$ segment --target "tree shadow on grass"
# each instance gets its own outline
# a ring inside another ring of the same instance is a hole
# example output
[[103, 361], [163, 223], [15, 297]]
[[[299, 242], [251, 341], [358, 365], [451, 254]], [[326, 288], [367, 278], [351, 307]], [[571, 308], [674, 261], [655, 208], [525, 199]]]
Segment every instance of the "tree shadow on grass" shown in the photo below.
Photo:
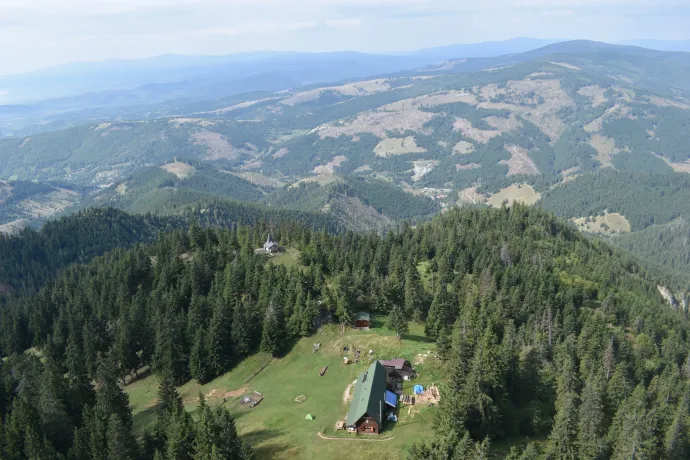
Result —
[[144, 430], [153, 425], [157, 418], [157, 414], [156, 405], [147, 408], [133, 416], [133, 429], [135, 433], [139, 435], [143, 434]]
[[279, 437], [284, 433], [282, 430], [268, 429], [258, 429], [242, 435], [242, 438], [251, 445], [258, 459], [268, 459], [275, 458], [280, 453], [292, 447], [292, 446], [276, 440], [272, 442], [275, 438]]
[[433, 338], [419, 335], [415, 335], [403, 334], [403, 339], [406, 340], [425, 343], [433, 343], [435, 342]]

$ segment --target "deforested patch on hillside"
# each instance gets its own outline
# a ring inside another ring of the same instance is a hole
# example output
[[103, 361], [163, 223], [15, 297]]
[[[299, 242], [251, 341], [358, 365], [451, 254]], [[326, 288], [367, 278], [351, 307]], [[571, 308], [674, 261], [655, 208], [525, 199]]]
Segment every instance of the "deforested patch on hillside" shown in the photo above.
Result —
[[289, 149], [285, 147], [284, 147], [272, 154], [273, 159], [274, 158], [281, 158], [288, 154], [289, 153]]
[[[22, 219], [17, 220], [0, 225], [0, 235], [5, 235], [10, 236], [15, 235], [21, 232], [25, 228], [29, 226], [29, 221]], [[0, 294], [2, 291], [0, 287]]]
[[377, 110], [362, 113], [349, 120], [341, 120], [337, 122], [324, 125], [314, 129], [322, 139], [329, 137], [336, 138], [344, 134], [349, 136], [353, 136], [362, 133], [371, 133], [380, 138], [386, 138], [389, 131], [404, 132], [409, 130], [429, 134], [428, 130], [423, 126], [434, 118], [434, 114], [415, 109], [398, 112], [393, 112]]
[[590, 98], [593, 107], [596, 107], [605, 103], [608, 102], [608, 98], [605, 95], [606, 89], [601, 87], [597, 85], [591, 85], [583, 87], [578, 90], [578, 94]]
[[261, 187], [276, 188], [282, 187], [286, 184], [277, 179], [266, 176], [258, 172], [236, 172], [221, 170], [219, 172], [228, 173], [241, 178], [253, 184]]
[[230, 144], [226, 138], [226, 137], [219, 133], [210, 131], [202, 131], [193, 134], [193, 138], [196, 144], [206, 147], [207, 151], [204, 159], [209, 160], [218, 160], [222, 159], [235, 160], [239, 159], [244, 154], [252, 153], [252, 151], [242, 148], [238, 148]]
[[516, 202], [528, 205], [534, 205], [541, 197], [540, 193], [536, 192], [530, 185], [517, 183], [500, 190], [500, 191], [492, 195], [487, 199], [487, 203], [494, 207], [501, 207], [504, 203], [509, 206]]
[[529, 158], [527, 149], [522, 148], [514, 145], [506, 145], [505, 149], [510, 152], [511, 156], [510, 160], [502, 160], [498, 163], [508, 165], [509, 169], [507, 176], [518, 175], [539, 175], [539, 170], [532, 160]]
[[690, 109], [690, 105], [689, 105], [684, 101], [678, 101], [656, 96], [643, 96], [643, 99], [654, 105], [661, 107], [673, 107], [687, 110]]
[[314, 168], [313, 172], [317, 174], [333, 174], [336, 168], [340, 166], [341, 164], [347, 160], [347, 156], [339, 155], [332, 158], [327, 164], [318, 166]]
[[9, 182], [1, 181], [0, 179], [0, 205], [2, 205], [5, 201], [11, 197], [13, 187], [12, 186]]
[[385, 111], [397, 112], [412, 109], [424, 108], [453, 103], [461, 102], [473, 105], [477, 105], [478, 101], [477, 96], [471, 92], [463, 90], [451, 90], [447, 91], [439, 92], [403, 100], [388, 104], [379, 109]]
[[631, 231], [630, 223], [628, 221], [624, 216], [618, 213], [609, 213], [606, 211], [601, 215], [578, 218], [571, 219], [581, 231], [589, 233], [613, 234], [620, 233], [627, 233]]
[[161, 168], [167, 172], [175, 175], [180, 179], [185, 179], [194, 173], [195, 169], [192, 165], [182, 162], [173, 162], [161, 166]]
[[456, 154], [464, 155], [472, 153], [475, 149], [475, 145], [471, 143], [466, 141], [459, 141], [453, 148], [453, 153]]
[[374, 153], [379, 156], [384, 157], [395, 155], [400, 155], [414, 153], [422, 153], [426, 152], [426, 149], [417, 145], [414, 136], [409, 136], [404, 138], [388, 138], [381, 141], [374, 149]]
[[570, 64], [566, 62], [551, 62], [551, 64], [555, 65], [572, 70], [579, 71], [583, 70], [579, 67], [572, 64]]
[[322, 186], [327, 185], [333, 183], [340, 183], [344, 182], [343, 178], [339, 176], [332, 174], [320, 174], [302, 179], [289, 186], [290, 189], [297, 188], [302, 184], [315, 183]]
[[463, 136], [467, 137], [480, 143], [485, 144], [491, 139], [500, 135], [502, 131], [500, 130], [484, 130], [473, 127], [473, 126], [470, 120], [463, 118], [457, 118], [453, 124], [454, 130], [461, 132]]
[[331, 92], [346, 96], [356, 97], [388, 91], [392, 88], [386, 79], [377, 79], [375, 80], [362, 81], [338, 86], [324, 87], [306, 91], [298, 92], [284, 100], [280, 101], [280, 105], [293, 106], [307, 102], [317, 100], [325, 93]]
[[282, 97], [270, 97], [262, 99], [249, 101], [240, 103], [214, 110], [205, 112], [199, 112], [199, 114], [224, 114], [232, 112], [241, 109], [248, 108], [261, 103], [279, 99]]
[[423, 176], [431, 172], [435, 169], [439, 162], [435, 160], [420, 160], [418, 161], [413, 161], [413, 173], [412, 180], [416, 182], [420, 180]]
[[612, 160], [614, 155], [615, 155], [621, 151], [615, 147], [615, 142], [613, 139], [602, 136], [598, 134], [594, 134], [588, 143], [596, 150], [598, 154], [594, 159], [599, 162], [602, 168], [606, 168], [613, 167]]
[[184, 117], [174, 118], [168, 120], [170, 124], [175, 125], [173, 126], [179, 127], [186, 124], [196, 125], [202, 127], [210, 127], [216, 124], [214, 121], [202, 118]]
[[341, 196], [332, 200], [324, 207], [323, 211], [337, 217], [345, 227], [361, 231], [367, 231], [373, 229], [383, 230], [390, 227], [393, 222], [391, 219], [380, 213], [373, 207], [365, 204], [357, 197]]
[[469, 170], [481, 168], [481, 164], [475, 163], [470, 163], [468, 164], [456, 164], [456, 171]]
[[558, 139], [565, 129], [565, 124], [559, 117], [559, 112], [565, 108], [577, 106], [570, 96], [561, 88], [559, 79], [528, 80], [510, 81], [503, 85], [491, 84], [480, 88], [479, 92], [483, 101], [476, 107], [490, 109], [507, 110], [519, 114], [527, 120], [535, 124], [540, 130], [554, 141]]
[[468, 204], [477, 205], [482, 204], [486, 202], [486, 196], [483, 194], [478, 192], [478, 186], [474, 186], [462, 190], [458, 192], [458, 204]]
[[18, 203], [18, 207], [29, 217], [39, 219], [43, 219], [51, 217], [78, 203], [80, 198], [79, 193], [65, 189], [57, 189], [43, 195], [38, 195], [31, 198], [23, 200]]

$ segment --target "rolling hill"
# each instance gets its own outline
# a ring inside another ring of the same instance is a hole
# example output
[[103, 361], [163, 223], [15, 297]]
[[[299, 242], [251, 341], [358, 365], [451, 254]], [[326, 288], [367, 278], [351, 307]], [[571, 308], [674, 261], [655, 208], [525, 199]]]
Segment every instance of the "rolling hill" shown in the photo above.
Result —
[[[0, 142], [0, 180], [69, 184], [81, 187], [82, 203], [100, 203], [137, 211], [173, 208], [214, 196], [312, 211], [326, 211], [353, 228], [382, 228], [396, 220], [422, 218], [442, 208], [468, 204], [500, 206], [515, 201], [543, 206], [575, 222], [584, 231], [611, 234], [634, 232], [690, 216], [687, 197], [690, 156], [687, 122], [690, 112], [690, 54], [582, 41], [552, 43], [526, 52], [490, 57], [480, 54], [367, 78], [307, 85], [276, 92], [264, 91], [206, 100], [177, 101], [172, 109], [159, 106], [161, 118], [96, 123]], [[195, 165], [196, 173], [185, 179], [160, 168], [178, 162]], [[404, 212], [381, 203], [400, 202]], [[4, 221], [27, 217], [15, 213]]]

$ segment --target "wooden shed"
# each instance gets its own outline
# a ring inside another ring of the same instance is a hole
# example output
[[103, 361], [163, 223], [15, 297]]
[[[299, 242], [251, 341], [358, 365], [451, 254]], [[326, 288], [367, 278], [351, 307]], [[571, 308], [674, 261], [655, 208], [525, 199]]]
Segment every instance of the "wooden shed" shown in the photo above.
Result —
[[355, 316], [354, 323], [354, 327], [360, 329], [369, 329], [371, 324], [370, 319], [370, 314], [367, 312], [358, 312]]

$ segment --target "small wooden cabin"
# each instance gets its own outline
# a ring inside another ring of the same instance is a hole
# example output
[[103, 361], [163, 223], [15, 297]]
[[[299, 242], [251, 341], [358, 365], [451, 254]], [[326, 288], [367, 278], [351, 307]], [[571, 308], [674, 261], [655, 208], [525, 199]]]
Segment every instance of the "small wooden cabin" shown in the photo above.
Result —
[[409, 361], [402, 358], [396, 358], [398, 359], [384, 360], [378, 360], [386, 369], [389, 375], [389, 378], [393, 378], [405, 380], [410, 380], [416, 377], [416, 371], [412, 367]]
[[379, 434], [381, 431], [387, 405], [386, 406], [385, 396], [387, 385], [387, 373], [384, 367], [376, 360], [366, 371], [359, 375], [355, 388], [353, 399], [346, 420], [346, 425], [350, 431], [356, 431], [357, 434]]
[[354, 323], [354, 327], [360, 329], [369, 329], [371, 323], [370, 318], [370, 314], [367, 312], [358, 312], [355, 316]]

